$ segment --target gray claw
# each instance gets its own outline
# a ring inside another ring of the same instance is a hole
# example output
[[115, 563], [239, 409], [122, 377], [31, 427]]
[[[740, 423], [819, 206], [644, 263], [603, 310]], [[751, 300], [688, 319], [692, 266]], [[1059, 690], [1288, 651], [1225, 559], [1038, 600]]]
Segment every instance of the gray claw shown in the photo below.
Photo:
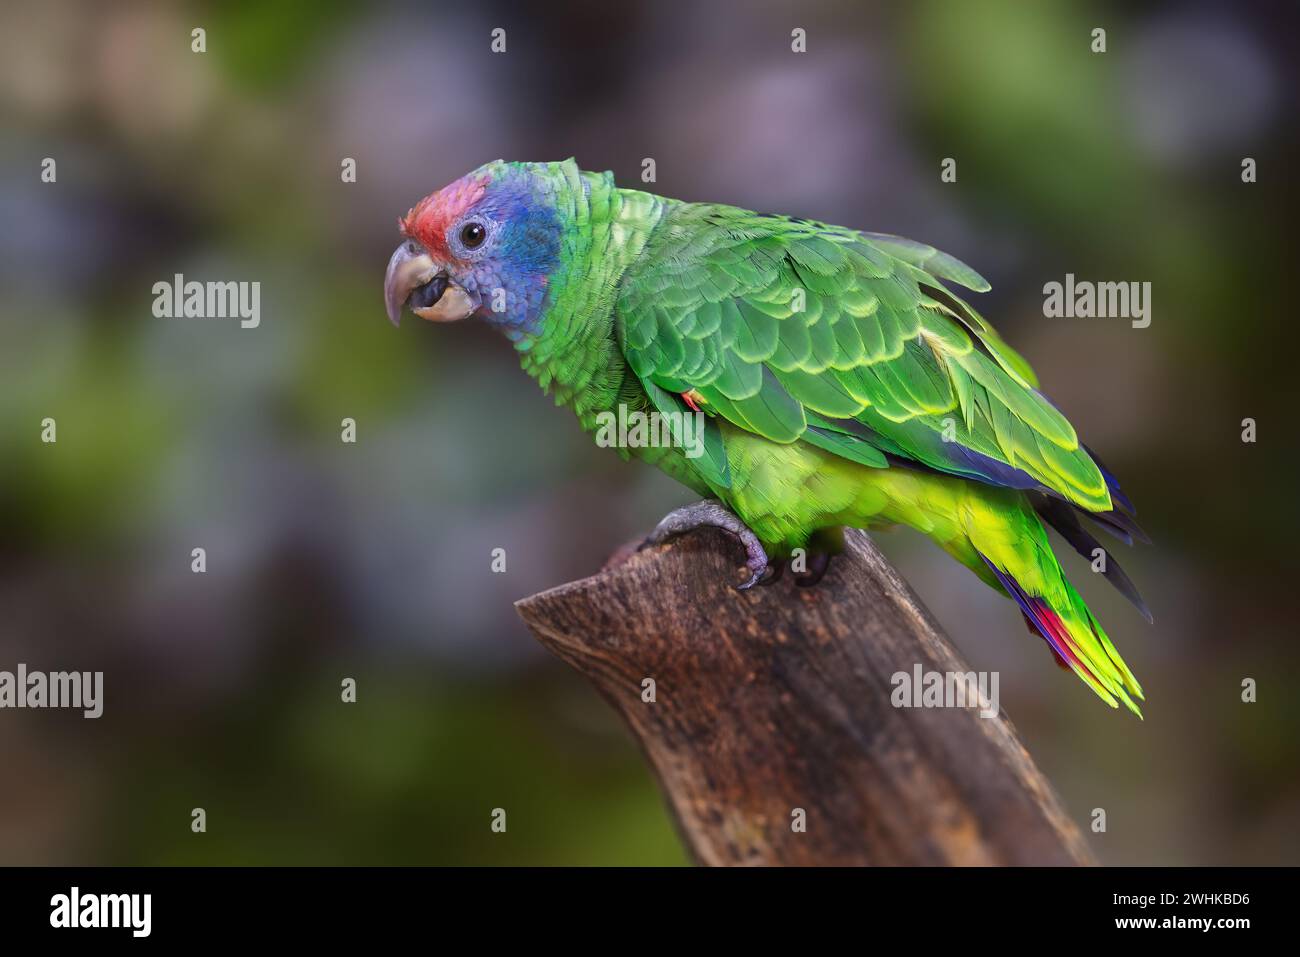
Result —
[[746, 566], [749, 572], [748, 580], [735, 587], [739, 590], [746, 590], [758, 583], [768, 569], [769, 564], [765, 550], [757, 537], [739, 518], [716, 501], [706, 500], [674, 510], [660, 522], [647, 538], [641, 547], [657, 544], [703, 526], [717, 527], [736, 536], [746, 551]]
[[760, 580], [756, 583], [757, 587], [767, 587], [773, 585], [781, 579], [785, 570], [787, 561], [783, 559], [774, 562], [770, 562], [769, 567]]

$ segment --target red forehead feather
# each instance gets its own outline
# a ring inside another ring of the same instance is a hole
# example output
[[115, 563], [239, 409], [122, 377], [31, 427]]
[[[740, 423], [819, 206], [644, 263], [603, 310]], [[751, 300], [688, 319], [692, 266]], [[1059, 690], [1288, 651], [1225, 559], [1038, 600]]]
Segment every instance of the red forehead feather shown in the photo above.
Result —
[[449, 259], [451, 255], [445, 241], [446, 229], [480, 200], [487, 188], [489, 177], [482, 175], [477, 177], [465, 177], [424, 198], [409, 211], [404, 219], [399, 220], [399, 226], [403, 234], [418, 241], [433, 255]]

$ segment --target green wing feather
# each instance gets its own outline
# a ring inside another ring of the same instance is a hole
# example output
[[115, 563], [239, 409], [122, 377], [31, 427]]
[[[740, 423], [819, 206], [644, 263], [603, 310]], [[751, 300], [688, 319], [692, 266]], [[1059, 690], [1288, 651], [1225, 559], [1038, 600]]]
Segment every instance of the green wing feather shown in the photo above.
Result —
[[[1022, 480], [1015, 472], [1089, 511], [1110, 511], [1112, 504], [1106, 481], [1067, 420], [1037, 390], [1033, 370], [975, 310], [942, 285], [945, 280], [978, 292], [989, 288], [983, 277], [951, 256], [907, 239], [706, 204], [673, 204], [622, 279], [615, 308], [617, 333], [628, 362], [662, 412], [680, 408], [676, 395], [694, 391], [708, 413], [778, 443], [803, 442], [873, 468], [887, 466], [886, 452], [943, 471], [1001, 484]], [[695, 465], [715, 483], [726, 474], [725, 451], [715, 430], [707, 453]]]

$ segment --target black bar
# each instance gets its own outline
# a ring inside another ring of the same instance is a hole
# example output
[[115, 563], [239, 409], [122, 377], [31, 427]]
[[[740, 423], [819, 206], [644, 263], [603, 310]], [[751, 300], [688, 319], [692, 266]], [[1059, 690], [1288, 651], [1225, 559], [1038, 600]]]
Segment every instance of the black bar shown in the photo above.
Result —
[[[548, 936], [606, 924], [633, 937], [703, 923], [740, 940], [756, 932], [761, 940], [773, 921], [792, 933], [816, 933], [846, 921], [856, 939], [869, 942], [877, 933], [918, 933], [926, 941], [991, 939], [988, 935], [1044, 934], [1047, 939], [1179, 940], [1196, 935], [1227, 944], [1258, 931], [1278, 933], [1289, 926], [1291, 871], [1283, 869], [1171, 868], [1061, 869], [750, 869], [149, 868], [0, 869], [0, 917], [7, 943], [74, 938], [81, 946], [140, 940], [212, 945], [287, 940], [298, 944], [422, 940], [434, 948], [468, 929], [493, 935], [533, 934], [539, 947]], [[52, 927], [61, 894], [71, 903], [71, 888], [77, 887], [83, 914], [100, 914], [101, 895], [149, 894], [149, 935], [136, 938], [129, 916], [143, 928], [143, 911], [119, 910], [121, 926], [113, 928]], [[1122, 921], [1152, 921], [1150, 926], [1119, 926]], [[1209, 930], [1185, 922], [1211, 920]]]

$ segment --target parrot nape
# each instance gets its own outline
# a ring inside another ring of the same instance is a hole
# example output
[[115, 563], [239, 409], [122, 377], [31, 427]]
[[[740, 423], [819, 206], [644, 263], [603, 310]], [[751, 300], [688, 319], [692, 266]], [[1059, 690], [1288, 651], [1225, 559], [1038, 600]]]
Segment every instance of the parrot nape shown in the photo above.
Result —
[[[704, 524], [735, 533], [747, 550], [748, 586], [773, 580], [797, 547], [805, 550], [809, 572], [798, 584], [814, 584], [843, 540], [842, 529], [906, 525], [924, 533], [993, 588], [1010, 596], [1056, 657], [1113, 708], [1119, 700], [1140, 717], [1141, 687], [1052, 554], [1044, 521], [1090, 561], [1099, 547], [1078, 513], [1125, 542], [1148, 541], [1117, 481], [1038, 387], [1034, 371], [948, 283], [981, 293], [990, 285], [965, 264], [927, 245], [898, 237], [720, 205], [682, 202], [616, 186], [612, 174], [581, 171], [572, 159], [554, 163], [489, 163], [421, 200], [398, 222], [405, 239], [391, 257], [384, 282], [388, 317], [398, 324], [403, 307], [439, 323], [478, 316], [512, 340], [524, 369], [594, 433], [603, 414], [619, 408], [668, 417], [703, 410], [702, 455], [663, 445], [626, 448], [706, 498], [666, 517], [648, 541], [656, 542]], [[1150, 615], [1128, 576], [1106, 555], [1104, 574], [1150, 621]]]

